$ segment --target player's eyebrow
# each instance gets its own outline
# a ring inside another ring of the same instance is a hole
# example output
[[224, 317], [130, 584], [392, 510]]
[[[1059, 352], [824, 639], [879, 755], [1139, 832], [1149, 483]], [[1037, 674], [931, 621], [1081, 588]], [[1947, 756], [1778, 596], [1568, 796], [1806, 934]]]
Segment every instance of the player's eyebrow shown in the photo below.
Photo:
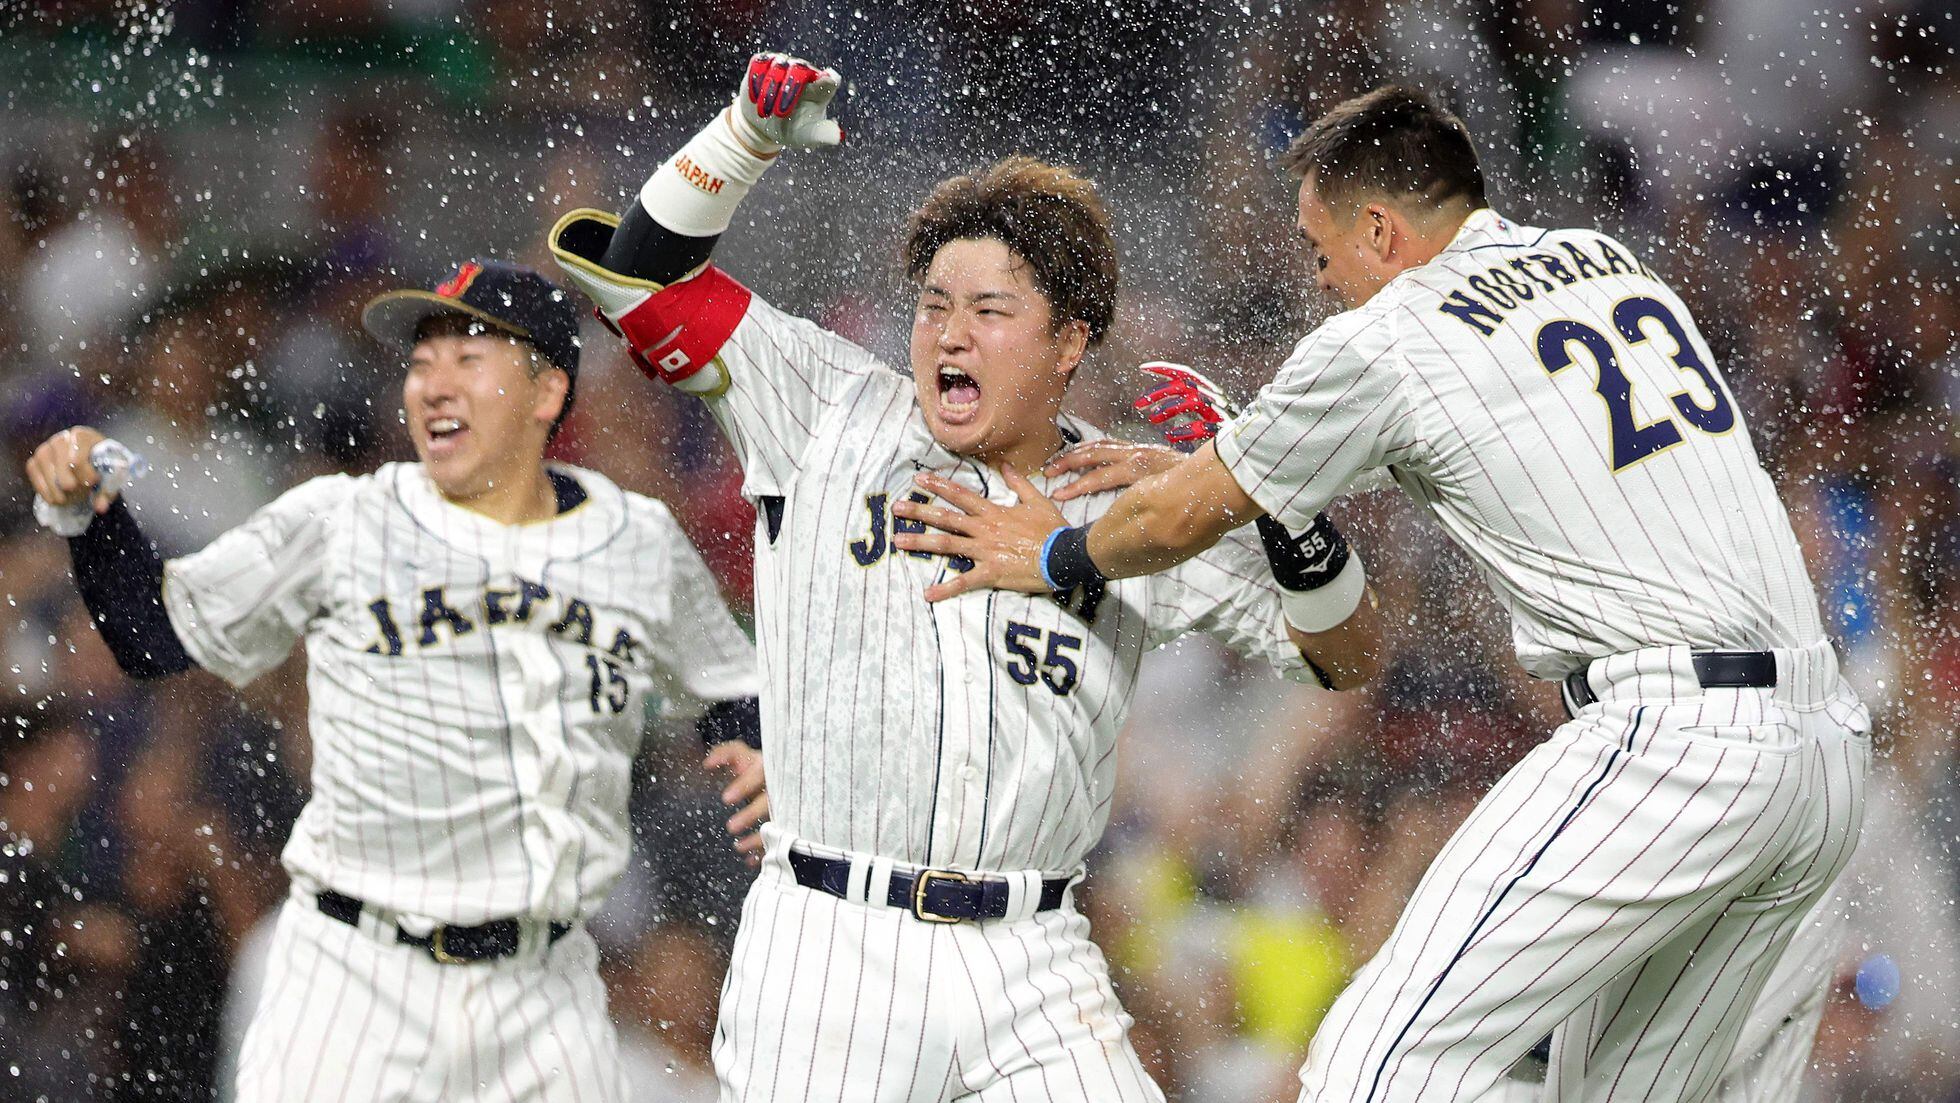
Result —
[[[1019, 305], [1024, 299], [1018, 292], [1003, 290], [983, 290], [967, 296], [966, 301], [973, 303], [995, 301]], [[936, 296], [944, 298], [954, 298], [953, 294], [945, 288], [930, 284], [921, 285], [921, 296]]]

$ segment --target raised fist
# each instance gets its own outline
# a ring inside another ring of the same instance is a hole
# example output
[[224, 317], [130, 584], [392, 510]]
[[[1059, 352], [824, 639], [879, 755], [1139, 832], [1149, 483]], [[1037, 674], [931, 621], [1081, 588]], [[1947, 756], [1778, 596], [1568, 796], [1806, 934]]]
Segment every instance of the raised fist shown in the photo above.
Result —
[[786, 147], [803, 148], [831, 147], [840, 144], [843, 134], [838, 122], [827, 117], [828, 109], [842, 82], [836, 69], [818, 69], [809, 62], [783, 53], [765, 53], [752, 56], [744, 79], [736, 93], [729, 113], [741, 138], [762, 153], [771, 155]]

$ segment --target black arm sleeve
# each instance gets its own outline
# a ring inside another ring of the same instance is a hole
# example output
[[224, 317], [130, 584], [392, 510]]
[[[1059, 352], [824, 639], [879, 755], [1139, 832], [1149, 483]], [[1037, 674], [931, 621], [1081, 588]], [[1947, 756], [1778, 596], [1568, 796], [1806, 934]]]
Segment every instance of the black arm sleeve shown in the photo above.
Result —
[[100, 633], [121, 669], [134, 678], [149, 679], [190, 670], [195, 664], [173, 629], [163, 604], [163, 558], [155, 545], [140, 529], [124, 502], [118, 498], [105, 514], [94, 518], [86, 533], [69, 539], [71, 558], [80, 593]]
[[757, 750], [762, 749], [760, 726], [759, 702], [755, 697], [716, 702], [695, 724], [705, 747], [712, 748], [721, 743], [738, 740]]
[[666, 285], [677, 281], [708, 260], [719, 236], [693, 237], [676, 233], [657, 222], [636, 197], [614, 232], [602, 258], [602, 265], [609, 271]]

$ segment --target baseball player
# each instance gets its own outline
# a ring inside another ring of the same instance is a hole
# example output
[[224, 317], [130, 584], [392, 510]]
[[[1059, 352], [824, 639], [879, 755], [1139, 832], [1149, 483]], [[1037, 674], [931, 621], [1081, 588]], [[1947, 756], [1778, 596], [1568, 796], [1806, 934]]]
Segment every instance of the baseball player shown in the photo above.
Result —
[[[1118, 445], [1060, 409], [1068, 380], [1114, 317], [1116, 261], [1105, 214], [1092, 185], [1069, 171], [1021, 157], [940, 184], [912, 216], [904, 250], [918, 289], [908, 378], [841, 337], [776, 309], [707, 261], [739, 202], [783, 148], [836, 145], [839, 126], [825, 114], [840, 77], [783, 54], [755, 57], [731, 106], [656, 170], [622, 219], [591, 210], [569, 213], [551, 233], [555, 255], [652, 374], [705, 401], [735, 448], [757, 507], [757, 602], [772, 813], [764, 868], [747, 899], [720, 1010], [714, 1054], [724, 1100], [1161, 1100], [1139, 1063], [1104, 962], [1069, 894], [1109, 816], [1115, 751], [1144, 651], [1195, 628], [1288, 671], [1306, 668], [1302, 648], [1331, 686], [1361, 681], [1372, 668], [1370, 624], [1320, 637], [1287, 632], [1265, 551], [1248, 532], [1155, 579], [926, 605], [917, 590], [968, 565], [895, 544], [912, 527], [896, 514], [919, 471], [939, 471], [974, 494], [1005, 500], [1057, 489], [1063, 514], [1079, 522], [1099, 515], [1132, 465], [1176, 463], [1168, 449]], [[1289, 542], [1285, 570], [1314, 576], [1338, 573]]]
[[[1521, 227], [1488, 208], [1473, 144], [1460, 122], [1418, 92], [1390, 86], [1340, 105], [1309, 127], [1286, 158], [1301, 178], [1299, 226], [1325, 289], [1350, 308], [1307, 336], [1258, 399], [1185, 464], [1133, 486], [1093, 525], [1055, 526], [1041, 502], [1006, 508], [927, 476], [920, 483], [952, 504], [899, 511], [947, 531], [903, 536], [900, 548], [969, 557], [976, 567], [928, 590], [929, 598], [1109, 582], [1175, 566], [1262, 513], [1296, 530], [1355, 478], [1382, 468], [1470, 554], [1512, 615], [1518, 657], [1530, 674], [1561, 681], [1572, 718], [1495, 785], [1433, 862], [1390, 938], [1323, 1021], [1302, 1074], [1305, 1100], [1475, 1099], [1548, 1032], [1555, 1034], [1547, 1090], [1553, 1099], [1701, 1100], [1714, 1092], [1770, 970], [1854, 848], [1870, 751], [1868, 715], [1840, 676], [1792, 530], [1711, 355], [1681, 299], [1625, 246], [1590, 230]], [[1332, 618], [1356, 588], [1330, 584], [1287, 609]]]
[[402, 403], [419, 463], [390, 463], [369, 475], [320, 477], [291, 490], [198, 553], [163, 563], [131, 513], [99, 480], [115, 449], [86, 427], [57, 434], [27, 464], [34, 491], [56, 510], [94, 515], [70, 546], [83, 597], [124, 670], [145, 679], [200, 667], [243, 687], [305, 643], [313, 746], [312, 793], [282, 857], [294, 886], [277, 922], [265, 984], [239, 1058], [238, 1100], [623, 1100], [624, 1087], [586, 918], [597, 908], [627, 861], [630, 772], [650, 702], [670, 716], [698, 715], [715, 764], [736, 769], [744, 829], [765, 812], [758, 753], [740, 740], [754, 732], [754, 654], [668, 510], [591, 472], [543, 462], [544, 447], [569, 405], [578, 364], [577, 313], [565, 294], [533, 271], [488, 261], [467, 264], [435, 290], [394, 290], [367, 303], [362, 322], [378, 340], [407, 354]]
[[[1796, 1097], [1834, 975], [1847, 917], [1832, 891], [1819, 903], [1793, 936], [1739, 1032], [1714, 1097], [1724, 1103], [1781, 1103]], [[1159, 362], [1142, 366], [1157, 385], [1134, 402], [1151, 423], [1163, 426], [1164, 438], [1179, 451], [1194, 451], [1239, 412], [1216, 384], [1189, 367]], [[1543, 1067], [1551, 1042], [1549, 1035], [1533, 1048], [1524, 1068], [1513, 1068], [1492, 1091], [1476, 1097], [1477, 1103], [1523, 1103], [1540, 1099]]]

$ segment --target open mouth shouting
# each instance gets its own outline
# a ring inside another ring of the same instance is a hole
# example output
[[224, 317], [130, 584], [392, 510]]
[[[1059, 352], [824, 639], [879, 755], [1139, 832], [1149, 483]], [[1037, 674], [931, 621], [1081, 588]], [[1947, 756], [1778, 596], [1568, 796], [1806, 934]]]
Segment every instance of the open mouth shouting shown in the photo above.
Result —
[[941, 421], [948, 425], [964, 425], [972, 423], [980, 411], [981, 387], [975, 379], [963, 371], [950, 365], [942, 364], [938, 367], [939, 411]]
[[460, 449], [469, 434], [469, 428], [461, 419], [454, 417], [439, 417], [425, 421], [425, 429], [428, 439], [428, 451], [432, 458], [450, 455]]

